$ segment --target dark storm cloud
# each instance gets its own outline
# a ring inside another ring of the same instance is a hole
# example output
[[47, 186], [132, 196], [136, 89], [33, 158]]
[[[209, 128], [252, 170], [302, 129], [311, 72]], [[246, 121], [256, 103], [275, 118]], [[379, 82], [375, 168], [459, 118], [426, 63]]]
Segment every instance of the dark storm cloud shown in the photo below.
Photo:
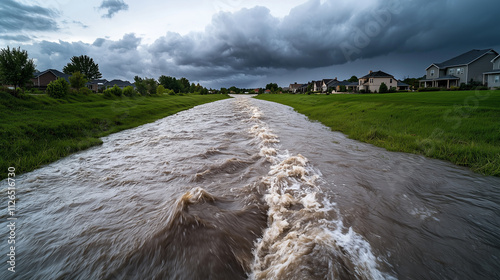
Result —
[[128, 10], [129, 6], [122, 0], [104, 0], [99, 7], [99, 9], [103, 9], [107, 10], [107, 14], [102, 15], [103, 18], [111, 18], [118, 12], [124, 10]]
[[117, 51], [122, 52], [135, 49], [140, 45], [141, 39], [141, 38], [136, 37], [135, 34], [131, 33], [129, 34], [125, 34], [122, 39], [118, 40], [118, 41], [111, 44], [109, 48], [112, 50], [116, 50]]
[[57, 23], [53, 18], [58, 16], [58, 12], [54, 10], [35, 5], [28, 5], [17, 2], [13, 0], [2, 0], [0, 3], [0, 32], [5, 33], [9, 33], [21, 31], [50, 31], [58, 29]]
[[[170, 31], [150, 45], [144, 45], [141, 39], [134, 34], [126, 34], [119, 40], [98, 38], [91, 44], [79, 42], [38, 42], [26, 46], [31, 57], [36, 58], [38, 67], [62, 69], [72, 56], [86, 54], [92, 57], [98, 63], [105, 79], [122, 78], [131, 80], [135, 75], [157, 78], [161, 75], [186, 77], [191, 81], [200, 81], [203, 85], [216, 87], [235, 85], [240, 86], [263, 85], [275, 79], [297, 79], [287, 75], [293, 74], [300, 79], [307, 79], [302, 73], [307, 69], [312, 73], [322, 73], [320, 68], [339, 64], [335, 73], [325, 73], [323, 78], [340, 75], [339, 71], [348, 71], [350, 76], [365, 73], [370, 70], [379, 70], [410, 68], [419, 75], [430, 63], [444, 60], [473, 48], [485, 48], [499, 46], [500, 27], [495, 16], [500, 7], [500, 2], [484, 0], [470, 1], [418, 0], [363, 1], [355, 4], [346, 0], [312, 0], [294, 8], [285, 18], [277, 18], [265, 7], [245, 9], [232, 13], [224, 12], [214, 15], [210, 24], [201, 32], [194, 32], [184, 35]], [[426, 60], [426, 54], [439, 52], [438, 61]], [[415, 66], [414, 60], [423, 61], [422, 65]], [[363, 70], [354, 70], [353, 65]]]
[[31, 40], [31, 38], [25, 35], [0, 35], [0, 39], [2, 40], [6, 40], [20, 42], [27, 42]]
[[207, 67], [212, 66], [223, 66], [236, 70], [252, 69], [257, 67], [286, 69], [305, 68], [315, 68], [344, 63], [358, 59], [365, 59], [395, 53], [433, 50], [437, 48], [480, 47], [487, 45], [497, 45], [500, 29], [494, 12], [500, 8], [500, 3], [485, 0], [473, 1], [404, 1], [396, 0], [354, 4], [352, 2], [327, 0], [322, 3], [318, 0], [313, 0], [292, 9], [289, 15], [282, 19], [274, 17], [267, 8], [261, 7], [246, 9], [233, 13], [220, 13], [214, 16], [210, 25], [202, 32], [191, 33], [183, 36], [171, 32], [157, 40], [150, 48], [150, 52], [155, 56], [173, 59], [176, 64]]

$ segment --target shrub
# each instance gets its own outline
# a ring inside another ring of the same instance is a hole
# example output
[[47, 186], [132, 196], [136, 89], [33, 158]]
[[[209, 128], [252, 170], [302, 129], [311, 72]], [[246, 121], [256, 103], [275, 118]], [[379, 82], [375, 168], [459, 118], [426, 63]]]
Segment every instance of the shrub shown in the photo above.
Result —
[[78, 93], [80, 94], [89, 95], [93, 93], [94, 92], [90, 89], [86, 87], [81, 87], [80, 89], [79, 87]]
[[69, 84], [64, 78], [60, 78], [56, 80], [49, 83], [47, 87], [46, 91], [49, 96], [53, 98], [62, 98], [66, 97], [69, 91]]
[[107, 88], [109, 89], [104, 90], [104, 95], [107, 97], [118, 96], [122, 96], [123, 92], [121, 88], [116, 85], [115, 85], [111, 88]]
[[156, 93], [159, 95], [163, 95], [165, 91], [165, 89], [163, 85], [159, 85], [156, 89]]
[[382, 93], [386, 93], [388, 92], [388, 88], [386, 84], [383, 81], [379, 87], [379, 91], [377, 92]]
[[124, 95], [128, 97], [132, 97], [136, 95], [136, 93], [135, 89], [131, 86], [128, 86], [124, 88], [122, 92], [123, 94]]
[[70, 83], [72, 88], [79, 89], [83, 88], [88, 81], [83, 74], [78, 71], [75, 71], [69, 78]]
[[451, 87], [447, 90], [452, 91], [456, 91], [460, 90], [460, 87], [454, 86]]

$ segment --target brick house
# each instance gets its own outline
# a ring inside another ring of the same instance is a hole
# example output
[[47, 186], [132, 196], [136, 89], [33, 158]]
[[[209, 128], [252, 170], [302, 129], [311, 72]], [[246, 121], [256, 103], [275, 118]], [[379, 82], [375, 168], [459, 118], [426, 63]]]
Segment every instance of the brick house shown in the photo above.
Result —
[[50, 69], [43, 71], [34, 73], [34, 77], [30, 80], [33, 82], [33, 86], [38, 88], [45, 89], [49, 83], [58, 79], [59, 78], [64, 78], [69, 84], [69, 78], [71, 75], [66, 74], [54, 69]]

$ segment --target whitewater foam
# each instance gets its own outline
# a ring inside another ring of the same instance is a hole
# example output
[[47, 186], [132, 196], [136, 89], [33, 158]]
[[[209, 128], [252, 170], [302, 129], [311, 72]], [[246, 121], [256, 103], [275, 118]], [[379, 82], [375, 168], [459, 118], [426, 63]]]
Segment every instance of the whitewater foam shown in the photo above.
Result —
[[375, 257], [371, 250], [370, 244], [351, 228], [345, 228], [335, 203], [321, 189], [321, 173], [312, 166], [307, 158], [302, 155], [293, 155], [286, 151], [279, 150], [279, 137], [272, 131], [262, 119], [265, 115], [256, 107], [252, 106], [248, 100], [242, 100], [240, 106], [249, 113], [249, 120], [255, 124], [248, 131], [259, 141], [260, 155], [272, 164], [268, 173], [261, 181], [267, 189], [264, 199], [268, 207], [268, 226], [261, 238], [257, 240], [254, 250], [254, 260], [249, 278], [254, 279], [330, 279], [387, 279], [392, 277], [379, 271], [377, 263], [379, 259]]

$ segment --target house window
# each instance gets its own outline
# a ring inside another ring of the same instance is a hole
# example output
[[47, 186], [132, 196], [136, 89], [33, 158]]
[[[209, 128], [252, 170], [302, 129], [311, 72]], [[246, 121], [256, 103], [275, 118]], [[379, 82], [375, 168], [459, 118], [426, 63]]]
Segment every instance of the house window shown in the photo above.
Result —
[[449, 75], [454, 75], [455, 73], [455, 69], [451, 68], [449, 70]]
[[494, 79], [494, 83], [499, 83], [500, 81], [500, 75], [496, 75]]
[[434, 76], [435, 71], [433, 68], [430, 72], [430, 75], [433, 76]]
[[374, 82], [373, 79], [370, 79], [370, 83], [373, 83]]
[[463, 74], [464, 72], [464, 68], [457, 68], [457, 74]]

